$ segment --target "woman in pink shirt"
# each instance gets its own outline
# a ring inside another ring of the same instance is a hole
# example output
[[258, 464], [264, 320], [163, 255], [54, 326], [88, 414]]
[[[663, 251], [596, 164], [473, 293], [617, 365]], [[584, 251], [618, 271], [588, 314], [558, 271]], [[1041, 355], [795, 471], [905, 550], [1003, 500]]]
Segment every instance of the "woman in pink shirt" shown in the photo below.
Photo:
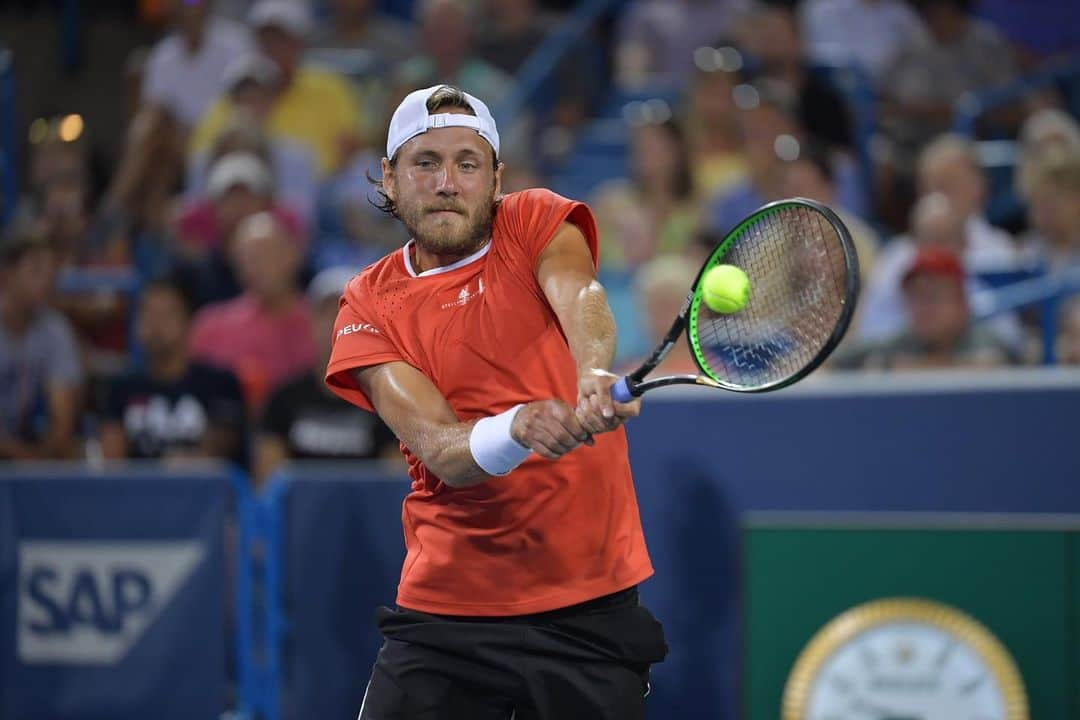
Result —
[[248, 406], [253, 411], [260, 408], [269, 392], [286, 380], [311, 368], [317, 355], [311, 331], [311, 312], [307, 302], [296, 286], [296, 278], [301, 259], [300, 249], [286, 227], [271, 214], [263, 212], [244, 220], [237, 229], [232, 248], [233, 260], [243, 292], [239, 297], [205, 306], [195, 317], [190, 343], [193, 357], [231, 370], [240, 379]]

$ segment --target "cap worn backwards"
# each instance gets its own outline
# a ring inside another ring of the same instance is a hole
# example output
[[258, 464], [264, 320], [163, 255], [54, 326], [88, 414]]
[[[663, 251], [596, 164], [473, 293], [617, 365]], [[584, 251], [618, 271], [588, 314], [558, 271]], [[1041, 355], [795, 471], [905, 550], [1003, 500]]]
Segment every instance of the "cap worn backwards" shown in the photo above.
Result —
[[495, 121], [487, 105], [474, 96], [467, 93], [463, 93], [476, 116], [458, 113], [446, 113], [430, 114], [427, 108], [427, 102], [431, 95], [444, 86], [437, 85], [409, 93], [400, 104], [391, 118], [387, 143], [387, 158], [393, 158], [400, 147], [413, 138], [434, 128], [447, 127], [467, 127], [473, 129], [492, 146], [496, 158], [499, 158], [500, 142]]

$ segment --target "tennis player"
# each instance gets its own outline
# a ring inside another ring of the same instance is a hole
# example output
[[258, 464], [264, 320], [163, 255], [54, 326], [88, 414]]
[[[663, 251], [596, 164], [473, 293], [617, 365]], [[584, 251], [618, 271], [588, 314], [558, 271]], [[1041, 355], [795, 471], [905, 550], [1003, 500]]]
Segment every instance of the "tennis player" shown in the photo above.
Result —
[[542, 189], [502, 195], [499, 134], [486, 104], [459, 89], [444, 85], [411, 92], [392, 115], [379, 189], [385, 209], [403, 222], [413, 239], [368, 268], [350, 281], [341, 301], [327, 373], [328, 386], [347, 400], [378, 413], [400, 439], [413, 484], [402, 514], [407, 550], [394, 609], [380, 607], [376, 616], [384, 639], [360, 711], [360, 720], [547, 720], [643, 718], [649, 666], [665, 658], [666, 646], [660, 624], [639, 604], [636, 586], [652, 574], [634, 494], [623, 422], [639, 413], [639, 403], [617, 404], [610, 399], [615, 328], [604, 290], [596, 281], [597, 231], [589, 208]]

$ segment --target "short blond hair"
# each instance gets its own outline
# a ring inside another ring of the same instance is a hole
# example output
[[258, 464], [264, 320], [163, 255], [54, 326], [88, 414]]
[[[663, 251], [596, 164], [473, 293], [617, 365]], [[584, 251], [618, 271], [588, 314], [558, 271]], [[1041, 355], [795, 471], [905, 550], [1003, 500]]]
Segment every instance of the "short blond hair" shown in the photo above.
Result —
[[1062, 152], [1055, 149], [1033, 154], [1019, 169], [1019, 190], [1024, 200], [1030, 200], [1031, 196], [1041, 186], [1047, 185], [1080, 194], [1080, 150]]
[[935, 138], [924, 147], [919, 154], [917, 162], [917, 173], [921, 175], [932, 165], [937, 163], [946, 158], [958, 156], [966, 160], [976, 172], [982, 174], [982, 164], [975, 143], [970, 138], [954, 133], [946, 133]]
[[1019, 134], [1022, 147], [1026, 149], [1042, 144], [1052, 138], [1058, 138], [1062, 144], [1071, 149], [1080, 148], [1080, 125], [1069, 113], [1057, 108], [1045, 108], [1032, 114], [1024, 121]]

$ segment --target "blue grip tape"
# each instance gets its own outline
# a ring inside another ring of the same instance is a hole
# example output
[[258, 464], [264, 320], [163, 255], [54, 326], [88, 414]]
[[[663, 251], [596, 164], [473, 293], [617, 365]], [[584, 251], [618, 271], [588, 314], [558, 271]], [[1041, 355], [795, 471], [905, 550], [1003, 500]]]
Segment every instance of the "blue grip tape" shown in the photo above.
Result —
[[631, 402], [634, 398], [629, 386], [628, 379], [625, 375], [611, 387], [611, 395], [616, 402], [625, 403]]

